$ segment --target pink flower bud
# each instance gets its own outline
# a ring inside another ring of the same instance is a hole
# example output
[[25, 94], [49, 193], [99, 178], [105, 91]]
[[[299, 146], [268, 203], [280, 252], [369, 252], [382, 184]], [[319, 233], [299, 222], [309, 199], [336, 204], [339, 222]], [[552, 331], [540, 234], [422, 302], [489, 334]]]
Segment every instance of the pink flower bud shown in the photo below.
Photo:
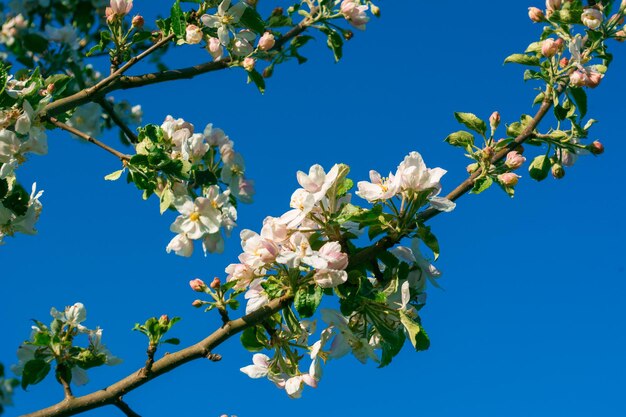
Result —
[[550, 38], [548, 38], [542, 42], [542, 46], [541, 49], [542, 55], [548, 58], [550, 58], [557, 54], [558, 50], [558, 46], [554, 39]]
[[496, 130], [499, 125], [501, 121], [501, 117], [499, 113], [500, 112], [494, 111], [491, 115], [489, 119], [490, 125], [492, 132]]
[[220, 287], [221, 283], [221, 280], [217, 277], [215, 277], [211, 283], [210, 286], [212, 289], [216, 289]]
[[512, 151], [507, 154], [505, 165], [509, 168], [515, 170], [522, 166], [526, 160], [527, 159], [516, 151]]
[[259, 40], [258, 44], [258, 48], [263, 51], [266, 51], [271, 49], [275, 44], [275, 39], [274, 35], [270, 32], [265, 32], [261, 37]]
[[626, 30], [623, 29], [615, 33], [616, 40], [620, 42], [624, 42], [626, 39]]
[[108, 23], [112, 23], [116, 15], [112, 8], [110, 7], [106, 7], [105, 12], [105, 16]]
[[529, 17], [533, 22], [537, 23], [541, 22], [545, 20], [545, 16], [543, 12], [539, 9], [535, 7], [529, 7], [528, 12]]
[[590, 71], [587, 75], [587, 79], [586, 86], [590, 88], [596, 88], [600, 83], [603, 77], [603, 74], [594, 71]]
[[256, 63], [256, 61], [255, 59], [251, 57], [248, 57], [244, 59], [243, 63], [243, 67], [247, 72], [253, 71]]
[[587, 84], [588, 80], [587, 75], [582, 72], [578, 70], [574, 71], [570, 74], [570, 83], [572, 86], [579, 87], [585, 86]]
[[552, 11], [559, 10], [561, 7], [561, 0], [546, 0], [546, 9]]
[[203, 38], [203, 33], [201, 29], [197, 26], [192, 24], [187, 26], [186, 31], [185, 41], [189, 44], [197, 44], [201, 42]]
[[508, 187], [513, 187], [517, 185], [519, 180], [520, 176], [517, 175], [511, 172], [501, 174], [497, 176], [498, 180], [504, 185]]
[[163, 314], [159, 319], [159, 324], [164, 325], [165, 325], [169, 323], [169, 319], [168, 315]]
[[559, 66], [562, 68], [565, 68], [569, 63], [569, 59], [567, 57], [563, 57], [559, 62]]
[[589, 146], [589, 150], [592, 154], [596, 155], [600, 155], [604, 153], [604, 148], [603, 144], [599, 141], [595, 141]]
[[192, 306], [196, 308], [198, 308], [202, 306], [203, 304], [202, 300], [197, 299], [192, 302]]
[[189, 281], [189, 284], [192, 290], [196, 292], [204, 292], [206, 288], [206, 284], [200, 279], [198, 278], [193, 280]]
[[562, 179], [565, 175], [565, 171], [563, 167], [559, 164], [554, 164], [551, 168], [551, 172], [554, 178], [557, 179]]
[[143, 28], [145, 22], [144, 18], [140, 15], [137, 15], [133, 17], [132, 22], [132, 26], [139, 29]]

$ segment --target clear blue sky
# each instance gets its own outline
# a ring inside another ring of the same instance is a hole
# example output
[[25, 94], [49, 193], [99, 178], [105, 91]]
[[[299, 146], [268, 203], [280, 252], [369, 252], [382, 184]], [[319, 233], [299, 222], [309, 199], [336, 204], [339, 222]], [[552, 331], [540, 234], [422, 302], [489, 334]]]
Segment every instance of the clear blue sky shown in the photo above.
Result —
[[[224, 356], [220, 363], [190, 363], [126, 396], [127, 401], [143, 416], [236, 414], [240, 417], [298, 415], [302, 417], [333, 416], [624, 416], [626, 376], [626, 305], [623, 174], [626, 73], [626, 44], [613, 44], [616, 61], [601, 86], [590, 94], [590, 116], [600, 120], [592, 135], [607, 146], [604, 156], [582, 158], [562, 181], [532, 182], [525, 171], [513, 201], [497, 189], [461, 199], [455, 212], [438, 217], [431, 223], [442, 244], [443, 291], [432, 289], [422, 318], [433, 343], [429, 352], [416, 354], [407, 346], [388, 368], [380, 370], [350, 358], [328, 363], [318, 390], [307, 389], [302, 400], [291, 400], [266, 380], [251, 380], [238, 370], [252, 358], [233, 338], [216, 351]], [[263, 217], [283, 213], [296, 186], [295, 172], [318, 162], [327, 167], [338, 161], [352, 165], [352, 179], [366, 179], [368, 170], [391, 171], [411, 149], [421, 152], [428, 165], [447, 168], [443, 190], [449, 190], [466, 177], [464, 156], [443, 142], [444, 136], [457, 129], [453, 111], [470, 111], [484, 117], [498, 109], [507, 123], [530, 111], [534, 85], [522, 82], [522, 67], [501, 65], [508, 54], [522, 51], [542, 30], [527, 19], [525, 1], [498, 2], [479, 0], [421, 3], [405, 1], [381, 2], [383, 16], [347, 44], [344, 61], [337, 65], [321, 39], [306, 48], [309, 64], [279, 66], [263, 97], [247, 84], [242, 70], [223, 71], [187, 81], [144, 88], [136, 97], [145, 110], [145, 122], [160, 123], [167, 114], [185, 118], [202, 128], [209, 121], [227, 132], [247, 161], [248, 173], [257, 183], [256, 203], [241, 208], [239, 227], [259, 230]], [[200, 313], [189, 305], [196, 298], [187, 285], [189, 279], [224, 276], [223, 270], [239, 253], [238, 238], [229, 239], [225, 255], [204, 258], [199, 251], [191, 260], [165, 254], [172, 215], [159, 216], [157, 200], [142, 201], [138, 190], [122, 182], [104, 182], [103, 176], [119, 168], [115, 158], [59, 132], [50, 136], [50, 155], [34, 158], [18, 172], [23, 184], [36, 180], [44, 190], [44, 210], [36, 237], [19, 236], [0, 249], [3, 282], [0, 315], [3, 326], [0, 361], [13, 364], [18, 344], [29, 335], [31, 317], [48, 322], [50, 306], [60, 308], [80, 300], [89, 308], [87, 325], [104, 327], [104, 343], [126, 362], [116, 367], [89, 371], [92, 382], [76, 394], [98, 389], [138, 369], [144, 362], [145, 339], [129, 331], [135, 322], [165, 313], [185, 317], [172, 333], [188, 345], [218, 326], [218, 315]], [[51, 379], [15, 396], [18, 407], [7, 409], [7, 417], [49, 405], [62, 398], [61, 388]], [[203, 50], [188, 46], [172, 55], [171, 68], [201, 62], [209, 58]], [[169, 2], [136, 1], [135, 9], [152, 16], [155, 2], [167, 9]], [[91, 416], [122, 415], [118, 410], [102, 408]], [[103, 139], [116, 144], [116, 132]], [[116, 97], [134, 97], [131, 93], [115, 93]]]

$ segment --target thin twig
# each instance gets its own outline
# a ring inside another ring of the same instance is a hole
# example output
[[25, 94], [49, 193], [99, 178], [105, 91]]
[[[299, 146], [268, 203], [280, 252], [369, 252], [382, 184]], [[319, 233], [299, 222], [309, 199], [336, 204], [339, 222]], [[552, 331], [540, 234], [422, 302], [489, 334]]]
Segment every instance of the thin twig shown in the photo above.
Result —
[[114, 403], [115, 406], [123, 412], [126, 416], [131, 417], [141, 417], [139, 414], [132, 410], [128, 404], [123, 401], [122, 397], [119, 397]]
[[49, 116], [44, 119], [48, 121], [54, 125], [75, 135], [89, 142], [94, 144], [107, 151], [114, 155], [124, 162], [130, 162], [131, 156], [122, 153], [98, 140], [75, 128], [64, 123], [53, 117]]
[[121, 118], [117, 113], [113, 105], [103, 97], [96, 101], [103, 109], [109, 116], [114, 123], [123, 131], [127, 138], [129, 142], [134, 143], [138, 143], [138, 138], [136, 134], [130, 128]]

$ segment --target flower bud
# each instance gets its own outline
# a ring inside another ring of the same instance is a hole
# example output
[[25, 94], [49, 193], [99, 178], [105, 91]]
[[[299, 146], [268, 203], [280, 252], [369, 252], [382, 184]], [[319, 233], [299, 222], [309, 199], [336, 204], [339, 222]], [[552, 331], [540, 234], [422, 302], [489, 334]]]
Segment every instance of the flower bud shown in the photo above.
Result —
[[563, 57], [559, 62], [559, 66], [562, 68], [565, 68], [569, 63], [569, 59], [567, 57]]
[[559, 48], [558, 45], [554, 39], [550, 38], [546, 39], [542, 43], [541, 51], [543, 56], [547, 58], [551, 58], [557, 54]]
[[373, 4], [372, 3], [370, 9], [372, 14], [377, 17], [380, 17], [381, 14], [380, 9], [379, 7]]
[[263, 70], [262, 74], [263, 78], [269, 78], [272, 76], [273, 72], [273, 67], [274, 66], [270, 65]]
[[573, 86], [577, 87], [581, 87], [586, 85], [588, 81], [586, 74], [578, 70], [574, 71], [570, 74], [570, 84]]
[[193, 280], [189, 281], [189, 284], [192, 290], [196, 292], [204, 292], [206, 289], [206, 284], [200, 279], [198, 278]]
[[604, 148], [603, 144], [599, 141], [594, 141], [588, 148], [591, 153], [595, 155], [600, 155], [604, 153]]
[[587, 75], [587, 79], [586, 86], [590, 88], [596, 88], [600, 83], [604, 75], [600, 73], [595, 71], [590, 71]]
[[46, 92], [47, 90], [48, 94], [51, 94], [55, 89], [55, 84], [54, 83], [48, 84], [47, 88], [46, 86]]
[[603, 21], [603, 16], [602, 12], [594, 8], [588, 8], [583, 11], [581, 16], [581, 20], [584, 25], [593, 30], [599, 28]]
[[344, 39], [349, 41], [350, 40], [353, 38], [354, 34], [353, 32], [348, 30], [349, 31], [344, 31], [343, 34]]
[[275, 7], [272, 12], [272, 16], [282, 16], [284, 12], [283, 8], [281, 7]]
[[221, 283], [221, 280], [217, 277], [215, 277], [211, 283], [210, 286], [212, 289], [216, 289], [220, 287]]
[[469, 174], [471, 174], [478, 170], [479, 166], [479, 164], [477, 163], [472, 163], [467, 166], [466, 169]]
[[489, 159], [489, 160], [494, 156], [494, 152], [493, 148], [488, 146], [489, 147], [485, 147], [482, 151], [482, 154], [485, 159]]
[[499, 113], [500, 112], [494, 111], [489, 118], [490, 126], [493, 133], [496, 130], [499, 125], [501, 121], [501, 117]]
[[626, 30], [623, 29], [615, 33], [616, 40], [620, 42], [624, 42], [626, 39]]
[[523, 165], [523, 164], [526, 160], [526, 158], [516, 151], [512, 151], [507, 154], [505, 164], [507, 167], [513, 170], [517, 169]]
[[242, 65], [245, 70], [249, 72], [253, 71], [256, 63], [256, 61], [255, 59], [251, 57], [246, 57], [248, 58], [245, 58]]
[[497, 176], [498, 180], [504, 185], [508, 187], [513, 187], [517, 185], [519, 180], [520, 176], [517, 175], [511, 172], [501, 174]]
[[163, 314], [159, 319], [159, 324], [163, 326], [163, 325], [167, 325], [169, 323], [169, 319], [168, 315]]
[[111, 7], [106, 7], [105, 12], [106, 21], [109, 23], [112, 23], [115, 18], [116, 15]]
[[533, 22], [537, 23], [541, 22], [545, 20], [545, 16], [543, 12], [539, 9], [535, 7], [529, 7], [528, 12], [529, 17]]
[[552, 165], [551, 170], [552, 176], [556, 179], [562, 179], [565, 175], [565, 171], [563, 167], [559, 163]]
[[564, 44], [564, 40], [561, 38], [557, 38], [555, 41], [555, 46], [556, 46], [558, 51], [562, 51]]
[[137, 15], [133, 17], [132, 22], [132, 26], [139, 29], [143, 28], [145, 22], [144, 18], [140, 15]]
[[197, 299], [193, 301], [192, 304], [193, 307], [198, 308], [202, 307], [203, 303], [202, 300]]
[[188, 25], [186, 29], [185, 40], [188, 44], [197, 44], [201, 42], [203, 38], [203, 33], [201, 29], [197, 26], [192, 24]]
[[275, 39], [274, 35], [270, 32], [265, 32], [261, 37], [259, 40], [258, 44], [258, 48], [263, 51], [266, 51], [271, 49], [275, 44]]

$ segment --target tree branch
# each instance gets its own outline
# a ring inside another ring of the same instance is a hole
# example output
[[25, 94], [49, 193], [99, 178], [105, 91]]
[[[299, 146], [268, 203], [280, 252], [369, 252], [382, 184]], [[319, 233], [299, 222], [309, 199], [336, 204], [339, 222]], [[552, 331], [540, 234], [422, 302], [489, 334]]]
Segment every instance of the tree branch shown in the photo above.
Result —
[[44, 120], [48, 121], [54, 125], [75, 135], [87, 141], [96, 145], [114, 155], [119, 158], [123, 162], [127, 162], [131, 160], [131, 156], [122, 153], [98, 140], [73, 127], [66, 124], [60, 121], [53, 117], [47, 116]]
[[84, 396], [71, 398], [60, 402], [53, 406], [22, 416], [25, 417], [58, 417], [74, 415], [106, 405], [117, 405], [118, 399], [149, 381], [186, 363], [194, 360], [207, 357], [213, 349], [232, 336], [247, 328], [260, 323], [292, 302], [294, 298], [290, 293], [270, 302], [258, 310], [238, 319], [229, 322], [198, 343], [174, 353], [168, 355], [153, 363], [151, 374], [145, 375], [139, 370], [106, 388]]

